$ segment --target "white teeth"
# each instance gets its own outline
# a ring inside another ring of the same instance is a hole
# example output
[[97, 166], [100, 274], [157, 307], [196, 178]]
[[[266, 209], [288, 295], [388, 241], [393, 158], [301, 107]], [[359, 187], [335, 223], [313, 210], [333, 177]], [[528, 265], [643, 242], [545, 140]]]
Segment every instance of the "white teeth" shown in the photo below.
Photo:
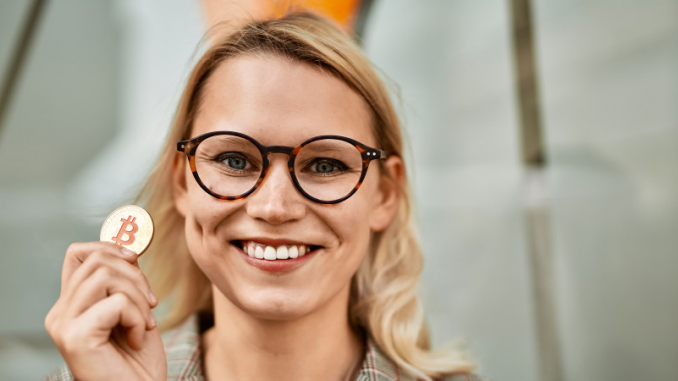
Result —
[[283, 245], [284, 246], [279, 246], [276, 251], [276, 259], [288, 259], [289, 257], [288, 251], [287, 247]]
[[251, 257], [254, 257], [259, 259], [274, 260], [278, 259], [282, 260], [292, 258], [297, 258], [306, 255], [311, 249], [306, 245], [282, 245], [277, 247], [261, 244], [254, 241], [243, 241], [242, 250]]
[[260, 246], [256, 246], [256, 248], [254, 251], [254, 256], [259, 259], [263, 259], [264, 257], [264, 251], [262, 247]]
[[266, 247], [264, 251], [264, 259], [269, 260], [275, 260], [277, 256], [275, 247], [270, 246], [266, 246]]
[[255, 249], [256, 248], [252, 247], [245, 246], [245, 252], [249, 255], [247, 256], [254, 257], [255, 255]]
[[297, 258], [299, 255], [299, 251], [298, 246], [294, 245], [290, 247], [288, 253], [290, 258]]

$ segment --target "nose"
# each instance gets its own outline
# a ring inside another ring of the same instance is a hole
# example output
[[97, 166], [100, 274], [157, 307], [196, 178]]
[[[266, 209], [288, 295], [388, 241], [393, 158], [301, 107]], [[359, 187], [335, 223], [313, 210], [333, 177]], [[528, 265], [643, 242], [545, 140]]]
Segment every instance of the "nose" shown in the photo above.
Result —
[[275, 154], [270, 156], [270, 164], [263, 182], [247, 199], [246, 210], [248, 215], [255, 219], [265, 221], [273, 225], [277, 225], [298, 220], [305, 216], [306, 208], [303, 197], [295, 188], [289, 173], [287, 160], [287, 156]]

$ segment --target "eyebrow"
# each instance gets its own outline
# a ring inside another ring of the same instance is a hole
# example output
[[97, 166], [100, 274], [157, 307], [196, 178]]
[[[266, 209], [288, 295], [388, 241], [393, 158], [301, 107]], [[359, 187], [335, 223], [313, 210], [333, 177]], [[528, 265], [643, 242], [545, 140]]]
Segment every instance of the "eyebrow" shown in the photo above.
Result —
[[[314, 150], [324, 152], [337, 152], [342, 150], [341, 148], [337, 146], [337, 143], [333, 143], [324, 141], [314, 141], [312, 146]], [[308, 148], [308, 145], [304, 146]], [[346, 142], [346, 143], [350, 145], [351, 144]]]
[[225, 142], [239, 146], [243, 148], [249, 148], [247, 147], [257, 148], [253, 143], [246, 139], [234, 136], [225, 135], [224, 134], [220, 140], [220, 141]]

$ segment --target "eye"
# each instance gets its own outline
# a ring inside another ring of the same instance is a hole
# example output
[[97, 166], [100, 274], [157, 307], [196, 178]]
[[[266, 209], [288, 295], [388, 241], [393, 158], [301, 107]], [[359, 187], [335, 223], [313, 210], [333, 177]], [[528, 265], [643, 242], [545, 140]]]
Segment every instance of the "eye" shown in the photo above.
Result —
[[339, 174], [347, 169], [347, 168], [344, 164], [337, 160], [329, 159], [315, 159], [310, 165], [310, 172], [315, 173], [321, 175], [326, 175]]
[[222, 163], [226, 165], [230, 169], [240, 171], [252, 168], [252, 166], [250, 162], [245, 155], [237, 152], [225, 152], [218, 155], [215, 159], [216, 162]]
[[225, 163], [230, 166], [236, 169], [245, 169], [247, 162], [243, 158], [235, 157], [230, 157], [225, 160]]
[[333, 164], [326, 161], [322, 161], [324, 162], [315, 163], [315, 170], [320, 173], [329, 173], [333, 171], [336, 167]]

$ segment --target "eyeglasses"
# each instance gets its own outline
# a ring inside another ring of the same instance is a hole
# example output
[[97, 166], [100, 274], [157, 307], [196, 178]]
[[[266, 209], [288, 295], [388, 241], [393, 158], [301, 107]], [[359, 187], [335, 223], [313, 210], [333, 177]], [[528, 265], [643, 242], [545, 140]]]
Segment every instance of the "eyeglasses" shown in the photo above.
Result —
[[384, 159], [388, 156], [385, 151], [367, 146], [357, 141], [343, 136], [329, 135], [316, 136], [305, 141], [296, 147], [282, 146], [264, 146], [251, 137], [241, 133], [230, 131], [215, 131], [187, 140], [177, 142], [177, 150], [186, 154], [193, 176], [202, 189], [213, 197], [223, 200], [237, 200], [245, 198], [256, 190], [262, 183], [265, 178], [269, 165], [268, 155], [272, 153], [286, 154], [289, 158], [288, 167], [292, 180], [297, 190], [308, 199], [323, 204], [333, 204], [341, 202], [352, 196], [360, 187], [366, 175], [371, 160]]

